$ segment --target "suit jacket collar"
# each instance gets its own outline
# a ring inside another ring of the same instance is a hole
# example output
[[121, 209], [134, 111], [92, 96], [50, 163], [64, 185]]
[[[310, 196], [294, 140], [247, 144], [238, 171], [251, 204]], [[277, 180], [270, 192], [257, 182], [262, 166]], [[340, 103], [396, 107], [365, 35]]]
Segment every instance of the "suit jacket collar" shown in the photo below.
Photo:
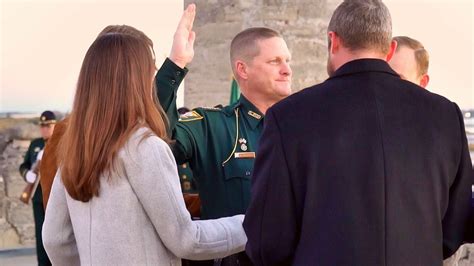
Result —
[[357, 73], [366, 72], [381, 72], [400, 77], [389, 65], [386, 61], [379, 59], [355, 59], [357, 60], [350, 61], [343, 65], [338, 69], [336, 71], [333, 76], [331, 76], [328, 80], [334, 78]]

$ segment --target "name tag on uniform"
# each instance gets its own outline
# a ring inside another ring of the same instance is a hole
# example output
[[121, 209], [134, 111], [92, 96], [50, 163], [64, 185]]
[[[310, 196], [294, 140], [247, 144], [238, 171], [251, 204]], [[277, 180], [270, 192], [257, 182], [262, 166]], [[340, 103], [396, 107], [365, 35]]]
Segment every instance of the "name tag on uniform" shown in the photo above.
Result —
[[234, 155], [235, 158], [243, 158], [245, 159], [250, 158], [254, 158], [256, 157], [255, 152], [235, 152]]

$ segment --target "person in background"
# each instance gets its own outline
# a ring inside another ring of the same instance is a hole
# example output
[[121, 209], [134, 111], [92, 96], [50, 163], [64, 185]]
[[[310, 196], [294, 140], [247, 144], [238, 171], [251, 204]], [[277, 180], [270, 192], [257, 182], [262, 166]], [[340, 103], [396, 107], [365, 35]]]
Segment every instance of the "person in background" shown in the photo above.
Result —
[[[429, 69], [429, 55], [422, 43], [415, 39], [405, 36], [397, 36], [392, 39], [397, 42], [397, 49], [389, 62], [388, 62], [392, 69], [399, 74], [401, 78], [418, 85], [422, 88], [426, 88], [429, 82], [428, 67]], [[466, 252], [468, 252], [468, 247], [462, 246], [454, 255], [444, 261], [442, 265], [451, 265], [455, 262], [459, 261], [460, 258], [466, 256]], [[473, 234], [474, 226], [470, 226], [468, 230], [466, 239], [470, 242], [474, 241], [472, 236]], [[474, 224], [473, 217], [470, 223], [470, 224]], [[474, 197], [471, 204], [474, 206]], [[473, 170], [473, 179], [474, 177], [474, 168]]]
[[43, 154], [39, 170], [41, 174], [40, 185], [41, 185], [43, 209], [45, 210], [48, 202], [50, 193], [54, 178], [56, 174], [58, 168], [57, 157], [57, 149], [61, 138], [64, 134], [68, 121], [67, 117], [55, 124], [55, 129], [52, 135], [48, 141], [45, 145]]
[[406, 36], [397, 36], [392, 38], [397, 44], [396, 50], [390, 61], [388, 62], [391, 68], [403, 79], [407, 80], [424, 88], [426, 88], [429, 82], [429, 76], [428, 72], [429, 64], [429, 54], [422, 44], [416, 40]]
[[[50, 111], [44, 111], [40, 117], [39, 122], [41, 137], [33, 140], [32, 141], [25, 155], [24, 160], [19, 169], [21, 176], [29, 183], [33, 183], [38, 182], [40, 165], [36, 164], [36, 162], [41, 160], [45, 144], [52, 135], [56, 124], [56, 117], [54, 113]], [[45, 213], [43, 207], [43, 201], [41, 185], [39, 183], [32, 198], [35, 227], [36, 245], [36, 249], [38, 265], [52, 265], [44, 249], [42, 241], [42, 228], [45, 216]]]

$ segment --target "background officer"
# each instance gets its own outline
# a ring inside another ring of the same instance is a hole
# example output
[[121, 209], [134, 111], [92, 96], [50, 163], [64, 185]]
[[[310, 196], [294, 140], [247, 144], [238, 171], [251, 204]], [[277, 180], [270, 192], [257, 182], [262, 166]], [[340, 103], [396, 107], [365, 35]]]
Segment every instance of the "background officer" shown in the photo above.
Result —
[[388, 63], [393, 70], [399, 74], [401, 78], [416, 84], [423, 88], [426, 88], [429, 82], [429, 76], [428, 72], [429, 64], [429, 55], [422, 43], [412, 38], [405, 36], [397, 36], [392, 39], [397, 42], [396, 50], [393, 56]]
[[[36, 163], [37, 159], [41, 161], [41, 154], [46, 142], [52, 135], [56, 122], [56, 117], [54, 113], [50, 111], [45, 111], [41, 114], [39, 122], [41, 138], [33, 139], [25, 155], [24, 160], [19, 169], [21, 174], [27, 182], [34, 183], [38, 177], [38, 171], [39, 167]], [[41, 186], [39, 183], [32, 199], [35, 225], [36, 246], [38, 265], [51, 265], [51, 264], [42, 244], [42, 236], [41, 231], [44, 220], [44, 212]]]

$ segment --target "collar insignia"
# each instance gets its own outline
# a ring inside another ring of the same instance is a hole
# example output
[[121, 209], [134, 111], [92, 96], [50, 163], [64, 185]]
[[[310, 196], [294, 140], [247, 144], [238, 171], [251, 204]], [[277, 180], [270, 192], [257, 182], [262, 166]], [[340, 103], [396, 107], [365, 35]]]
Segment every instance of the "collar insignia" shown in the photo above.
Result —
[[259, 120], [263, 117], [257, 113], [252, 111], [248, 111], [248, 115], [252, 116], [253, 117], [258, 120]]

